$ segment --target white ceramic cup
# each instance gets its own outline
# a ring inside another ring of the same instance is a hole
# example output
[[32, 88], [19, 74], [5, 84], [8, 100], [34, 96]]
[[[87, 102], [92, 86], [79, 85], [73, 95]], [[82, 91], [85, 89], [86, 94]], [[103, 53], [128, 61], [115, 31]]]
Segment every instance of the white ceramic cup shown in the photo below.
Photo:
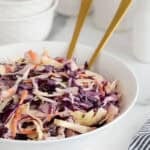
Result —
[[27, 17], [24, 17], [16, 19], [10, 18], [12, 19], [4, 19], [0, 18], [0, 44], [4, 44], [17, 42], [30, 41], [40, 41], [46, 39], [49, 34], [52, 28], [53, 20], [55, 14], [55, 10], [57, 6], [58, 2], [58, 0], [54, 0], [54, 2], [51, 7], [50, 7], [44, 11], [35, 15]]
[[[93, 69], [98, 73], [102, 74], [106, 78], [110, 80], [119, 80], [119, 88], [122, 94], [121, 109], [120, 115], [112, 122], [100, 128], [88, 133], [73, 137], [64, 139], [39, 141], [22, 141], [14, 140], [0, 139], [0, 149], [3, 150], [34, 150], [32, 149], [39, 150], [96, 150], [100, 149], [103, 150], [107, 150], [114, 149], [115, 145], [109, 145], [110, 141], [115, 143], [121, 135], [118, 131], [124, 128], [124, 125], [121, 123], [123, 118], [128, 114], [127, 112], [132, 108], [137, 98], [138, 92], [138, 85], [134, 74], [128, 66], [116, 57], [104, 51], [98, 58], [94, 65]], [[59, 42], [35, 42], [33, 43], [28, 43], [9, 45], [0, 47], [0, 52], [4, 55], [0, 55], [0, 60], [5, 58], [12, 59], [17, 58], [23, 56], [25, 51], [32, 49], [39, 53], [43, 53], [43, 49], [47, 49], [52, 57], [65, 56], [68, 48], [68, 44]], [[74, 55], [77, 59], [78, 63], [82, 64], [89, 59], [94, 49], [84, 45], [77, 45], [75, 55]], [[85, 54], [86, 51], [86, 56]], [[131, 81], [129, 82], [126, 81]]]
[[[77, 16], [79, 12], [81, 1], [82, 0], [59, 0], [59, 3], [57, 8], [57, 12], [62, 15], [69, 16]], [[92, 7], [91, 6], [90, 13], [92, 11]]]
[[145, 1], [140, 0], [138, 2], [137, 0], [136, 10], [136, 14], [134, 18], [133, 33], [133, 44], [134, 54], [139, 61], [146, 63], [150, 63], [150, 0], [143, 0]]
[[57, 8], [57, 12], [63, 15], [68, 16], [76, 16], [78, 13], [80, 8], [81, 0], [59, 0], [59, 3]]
[[[118, 8], [121, 1], [122, 0], [94, 0], [94, 9], [93, 18], [94, 24], [95, 24], [97, 28], [104, 30], [106, 29], [111, 21], [117, 10], [117, 8]], [[134, 8], [130, 9], [127, 15], [124, 19], [122, 23], [119, 26], [117, 30], [118, 31], [126, 31], [132, 28], [132, 14], [133, 9]]]
[[0, 0], [0, 18], [20, 18], [29, 16], [34, 15], [47, 9], [50, 7], [53, 1], [54, 0]]

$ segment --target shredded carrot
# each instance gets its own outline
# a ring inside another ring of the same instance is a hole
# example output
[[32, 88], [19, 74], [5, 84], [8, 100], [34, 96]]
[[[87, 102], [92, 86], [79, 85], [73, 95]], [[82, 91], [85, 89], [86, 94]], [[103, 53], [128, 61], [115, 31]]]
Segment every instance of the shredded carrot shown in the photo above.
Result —
[[23, 129], [25, 130], [21, 130], [20, 133], [23, 134], [32, 135], [30, 134], [35, 134], [36, 132], [37, 131], [33, 130]]
[[27, 53], [27, 57], [32, 64], [40, 64], [40, 59], [37, 53], [36, 53], [31, 50], [30, 49]]
[[39, 64], [36, 64], [34, 67], [34, 69], [37, 69], [39, 66]]
[[21, 117], [20, 110], [21, 109], [17, 109], [16, 113], [15, 114], [13, 119], [12, 120], [11, 128], [12, 132], [12, 136], [15, 137], [17, 132], [17, 124]]
[[86, 74], [82, 73], [80, 74], [79, 75], [80, 78], [88, 77]]
[[19, 104], [22, 104], [25, 99], [26, 99], [28, 95], [28, 91], [26, 90], [25, 90], [21, 93], [21, 98]]
[[47, 120], [50, 121], [52, 117], [51, 114], [48, 114], [47, 116]]
[[31, 50], [29, 50], [28, 53], [30, 57], [32, 60], [36, 60], [37, 58], [37, 54]]
[[99, 87], [99, 91], [103, 97], [104, 95], [105, 97], [105, 92], [101, 84]]
[[6, 65], [5, 68], [7, 73], [10, 73], [14, 71], [13, 67], [9, 65]]
[[25, 82], [23, 83], [32, 83], [32, 80], [28, 79], [23, 81]]
[[[21, 118], [22, 108], [21, 107], [17, 107], [19, 108], [17, 109], [13, 119], [12, 120], [11, 128], [12, 132], [12, 136], [15, 137], [17, 132], [17, 124], [18, 122]], [[22, 104], [25, 99], [26, 99], [28, 95], [28, 91], [24, 90], [21, 94], [21, 98], [19, 104]]]
[[15, 89], [13, 87], [9, 89], [8, 90], [9, 96], [13, 95], [15, 93]]

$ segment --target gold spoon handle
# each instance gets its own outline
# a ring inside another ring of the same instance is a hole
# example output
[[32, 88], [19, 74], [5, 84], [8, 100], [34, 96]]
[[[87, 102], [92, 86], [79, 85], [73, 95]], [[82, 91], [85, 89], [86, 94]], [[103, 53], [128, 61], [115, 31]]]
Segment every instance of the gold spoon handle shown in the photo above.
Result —
[[90, 60], [88, 64], [89, 66], [90, 69], [91, 67], [100, 53], [101, 51], [105, 46], [118, 26], [120, 24], [128, 9], [131, 4], [132, 0], [122, 0], [118, 9], [113, 19], [105, 33], [101, 41], [95, 51]]
[[78, 16], [75, 28], [71, 42], [69, 46], [68, 52], [67, 54], [67, 58], [70, 59], [71, 59], [74, 52], [75, 48], [79, 35], [81, 31], [81, 29], [84, 23], [86, 17], [90, 8], [91, 4], [93, 0], [82, 0], [81, 3], [80, 11]]

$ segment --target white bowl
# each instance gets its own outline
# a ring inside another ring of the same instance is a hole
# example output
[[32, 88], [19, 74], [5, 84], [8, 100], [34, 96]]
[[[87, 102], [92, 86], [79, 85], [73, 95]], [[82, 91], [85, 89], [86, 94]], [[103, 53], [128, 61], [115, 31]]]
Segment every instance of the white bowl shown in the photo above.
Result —
[[51, 5], [53, 1], [54, 0], [0, 0], [0, 18], [18, 18], [34, 15], [38, 13], [43, 11], [44, 10], [48, 9]]
[[29, 17], [25, 17], [18, 19], [0, 19], [0, 44], [3, 44], [16, 42], [33, 41], [37, 41], [44, 40], [49, 34], [51, 30], [54, 16], [56, 7], [58, 3], [58, 0], [54, 0], [54, 2], [51, 7], [44, 11], [35, 15]]
[[[108, 143], [110, 139], [110, 141], [115, 139], [116, 140], [114, 135], [119, 134], [117, 126], [119, 126], [122, 120], [121, 120], [133, 106], [136, 100], [138, 93], [138, 87], [136, 79], [134, 75], [130, 69], [121, 61], [117, 58], [109, 54], [110, 53], [103, 52], [101, 56], [97, 60], [94, 67], [96, 72], [100, 73], [110, 80], [114, 80], [116, 79], [120, 81], [119, 87], [122, 94], [122, 100], [120, 116], [117, 117], [113, 122], [91, 132], [77, 136], [65, 139], [60, 140], [46, 141], [22, 141], [14, 140], [0, 139], [0, 149], [5, 150], [33, 150], [33, 149], [38, 150], [78, 150], [94, 150], [95, 145], [98, 146], [102, 150], [110, 150], [111, 148]], [[68, 44], [59, 42], [35, 42], [33, 43], [29, 43], [17, 44], [5, 46], [0, 47], [0, 52], [4, 55], [0, 55], [0, 59], [6, 57], [11, 59], [18, 58], [18, 56], [23, 56], [25, 51], [31, 49], [35, 50], [40, 53], [45, 49], [49, 50], [52, 57], [61, 56], [65, 56], [67, 48], [68, 48]], [[82, 45], [78, 45], [76, 49], [77, 50], [75, 55], [79, 62], [83, 64], [89, 57], [91, 55], [92, 49], [86, 46]], [[86, 51], [86, 56], [85, 54]], [[124, 127], [119, 127], [122, 128]]]

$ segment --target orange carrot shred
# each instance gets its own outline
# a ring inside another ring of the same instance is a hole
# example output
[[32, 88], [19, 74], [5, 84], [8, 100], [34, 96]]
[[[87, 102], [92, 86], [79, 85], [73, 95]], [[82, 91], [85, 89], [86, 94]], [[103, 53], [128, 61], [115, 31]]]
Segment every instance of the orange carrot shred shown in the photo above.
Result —
[[37, 69], [39, 66], [39, 64], [36, 64], [34, 68], [35, 69]]
[[32, 134], [35, 134], [37, 132], [34, 130], [29, 130], [25, 129], [20, 131], [22, 132], [20, 133], [30, 135]]
[[8, 89], [9, 96], [13, 95], [15, 93], [15, 89], [13, 88], [9, 88], [11, 89]]
[[[12, 132], [12, 136], [15, 137], [17, 132], [17, 124], [18, 122], [21, 118], [21, 107], [17, 107], [19, 108], [17, 109], [13, 119], [12, 122], [11, 126]], [[21, 94], [21, 98], [19, 104], [22, 104], [25, 99], [26, 99], [28, 95], [28, 91], [26, 90], [24, 90]]]
[[28, 53], [32, 60], [36, 60], [37, 58], [37, 54], [31, 50], [29, 50]]
[[13, 119], [12, 122], [11, 126], [12, 132], [12, 136], [15, 137], [17, 132], [17, 124], [21, 117], [20, 111], [19, 108], [16, 112], [16, 114], [15, 114]]
[[52, 117], [51, 114], [48, 114], [47, 116], [47, 120], [50, 121]]
[[8, 65], [6, 65], [5, 68], [7, 73], [9, 73], [13, 72], [13, 70], [12, 66]]
[[21, 93], [21, 98], [19, 104], [22, 104], [25, 99], [26, 99], [28, 95], [28, 91], [26, 90], [25, 90]]

